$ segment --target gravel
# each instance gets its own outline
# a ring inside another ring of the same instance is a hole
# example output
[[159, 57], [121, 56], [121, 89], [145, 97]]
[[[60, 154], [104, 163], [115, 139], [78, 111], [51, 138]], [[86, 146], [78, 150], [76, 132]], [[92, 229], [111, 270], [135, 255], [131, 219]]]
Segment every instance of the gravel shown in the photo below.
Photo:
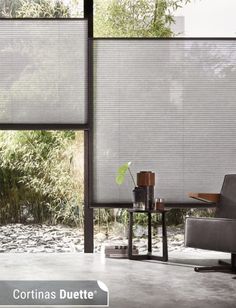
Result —
[[[0, 253], [76, 253], [83, 252], [84, 240], [82, 229], [66, 227], [61, 225], [54, 226], [30, 224], [32, 225], [16, 224], [7, 224], [9, 225], [0, 226]], [[123, 225], [119, 224], [118, 229], [116, 225], [109, 233], [109, 237], [105, 232], [97, 232], [94, 237], [95, 248], [95, 252], [99, 252], [103, 251], [104, 246], [110, 244], [122, 245], [127, 245], [127, 230]], [[184, 250], [184, 232], [182, 227], [168, 227], [168, 246], [169, 252], [177, 250]], [[138, 248], [140, 252], [145, 252], [147, 248], [146, 228], [139, 226], [134, 233], [134, 243]], [[153, 252], [160, 252], [162, 248], [161, 230], [158, 230], [156, 235], [154, 231], [153, 242]]]

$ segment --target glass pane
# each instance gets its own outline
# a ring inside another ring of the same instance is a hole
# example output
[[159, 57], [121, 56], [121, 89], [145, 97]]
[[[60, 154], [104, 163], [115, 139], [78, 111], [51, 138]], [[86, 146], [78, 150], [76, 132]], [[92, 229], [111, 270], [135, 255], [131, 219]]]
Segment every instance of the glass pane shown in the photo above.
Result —
[[44, 18], [62, 18], [77, 17], [84, 18], [84, 1], [80, 0], [0, 0], [0, 17], [7, 18], [39, 18], [37, 17]]
[[157, 40], [97, 40], [95, 46], [95, 91], [96, 95], [95, 106], [94, 181], [95, 202], [122, 202], [131, 201], [132, 183], [128, 176], [124, 185], [118, 187], [115, 182], [116, 169], [125, 162], [132, 161], [132, 169], [134, 173], [143, 170], [153, 170], [157, 175], [156, 195], [165, 198], [169, 201], [189, 201], [186, 194], [191, 191], [219, 192], [225, 174], [236, 172], [236, 145], [235, 141], [236, 127], [236, 90], [235, 86], [236, 72], [235, 68], [236, 58], [236, 42], [224, 40], [199, 40], [195, 41]]
[[87, 123], [86, 104], [87, 74], [86, 70], [87, 66], [87, 22], [82, 20], [13, 20], [0, 20], [0, 38], [1, 42], [0, 51], [0, 63], [1, 67], [0, 82], [0, 123], [7, 123], [79, 123]]
[[236, 0], [205, 0], [203, 1], [190, 1], [189, 3], [178, 9], [173, 13], [176, 17], [177, 22], [181, 17], [184, 22], [184, 31], [173, 31], [180, 36], [191, 37], [236, 37], [236, 21], [235, 17], [236, 5]]

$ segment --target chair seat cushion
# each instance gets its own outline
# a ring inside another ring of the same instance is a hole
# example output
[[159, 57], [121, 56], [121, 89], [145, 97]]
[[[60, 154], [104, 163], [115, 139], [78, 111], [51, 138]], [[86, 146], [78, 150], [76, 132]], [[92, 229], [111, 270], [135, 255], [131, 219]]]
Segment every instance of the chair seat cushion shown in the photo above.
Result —
[[220, 218], [187, 218], [185, 226], [185, 246], [190, 247], [202, 249], [220, 251], [225, 252], [236, 253], [236, 219]]

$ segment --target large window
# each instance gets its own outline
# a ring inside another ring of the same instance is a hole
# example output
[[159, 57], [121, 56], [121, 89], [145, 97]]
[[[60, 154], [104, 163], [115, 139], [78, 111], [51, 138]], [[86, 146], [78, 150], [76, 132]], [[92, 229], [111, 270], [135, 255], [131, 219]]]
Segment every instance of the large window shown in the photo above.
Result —
[[95, 40], [95, 112], [94, 119], [95, 123], [94, 154], [94, 199], [95, 203], [118, 202], [131, 202], [132, 183], [128, 178], [124, 186], [117, 186], [115, 182], [115, 176], [117, 168], [126, 161], [133, 161], [133, 171], [148, 170], [156, 171], [157, 176], [156, 193], [170, 201], [187, 201], [187, 191], [199, 191], [218, 192], [221, 186], [224, 174], [236, 172], [236, 146], [235, 142], [236, 126], [236, 90], [235, 86], [236, 72], [235, 68], [236, 60], [236, 40], [121, 40]]
[[[89, 52], [88, 39], [91, 35], [92, 11], [92, 1], [69, 0], [55, 1], [46, 0], [34, 1], [20, 1], [9, 0], [0, 2], [0, 64], [1, 69], [0, 84], [0, 128], [4, 129], [23, 130], [23, 131], [2, 132], [0, 137], [2, 158], [1, 167], [2, 196], [0, 202], [3, 206], [0, 214], [2, 223], [15, 222], [48, 222], [70, 224], [85, 228], [84, 242], [85, 250], [91, 252], [93, 245], [93, 211], [89, 209], [88, 178], [88, 145], [91, 136], [88, 132], [91, 128], [88, 111], [88, 101], [91, 101], [88, 89], [88, 82], [91, 78], [88, 72], [88, 58]], [[64, 131], [54, 131], [61, 128]]]

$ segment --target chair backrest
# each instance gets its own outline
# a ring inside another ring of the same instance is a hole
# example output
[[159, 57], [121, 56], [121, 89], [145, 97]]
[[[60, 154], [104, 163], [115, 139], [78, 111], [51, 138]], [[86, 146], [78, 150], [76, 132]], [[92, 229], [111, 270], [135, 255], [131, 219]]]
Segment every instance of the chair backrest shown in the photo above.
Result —
[[229, 218], [236, 219], [236, 174], [231, 174], [225, 176], [221, 191], [220, 200], [216, 210], [216, 217], [225, 218]]

